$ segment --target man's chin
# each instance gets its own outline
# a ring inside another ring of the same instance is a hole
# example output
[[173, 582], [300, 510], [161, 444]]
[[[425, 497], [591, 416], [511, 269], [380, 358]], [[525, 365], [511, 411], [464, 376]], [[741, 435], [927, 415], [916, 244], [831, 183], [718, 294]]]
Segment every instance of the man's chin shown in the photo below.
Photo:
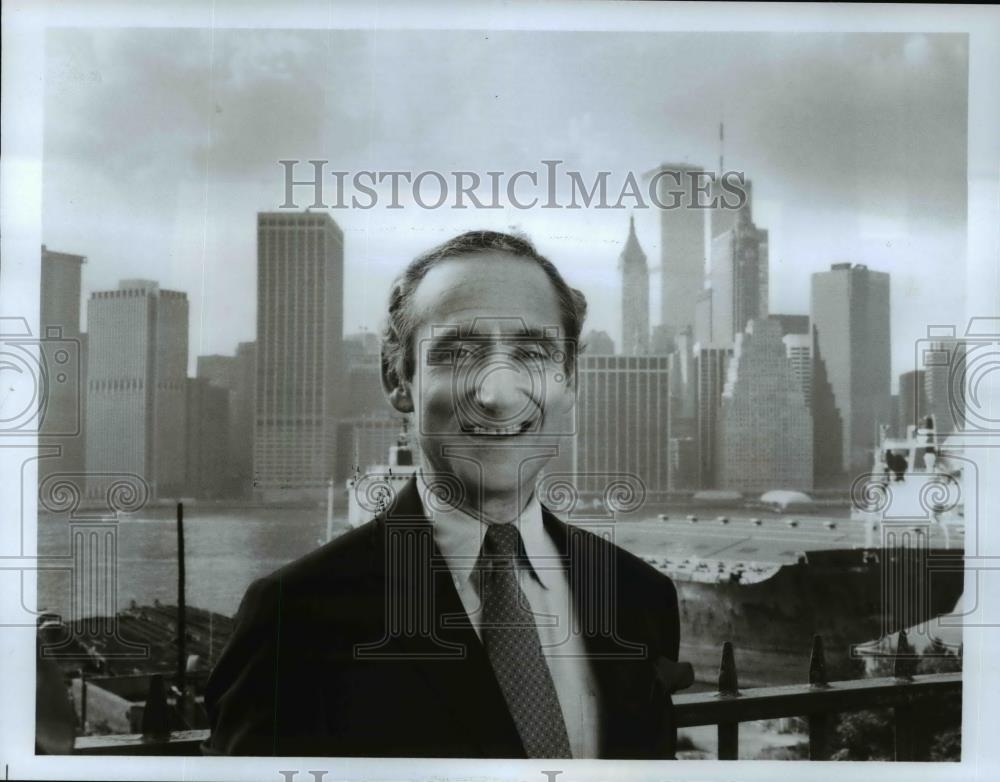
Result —
[[528, 495], [533, 491], [539, 469], [526, 469], [518, 463], [493, 463], [485, 458], [478, 463], [464, 462], [441, 465], [436, 472], [439, 476], [443, 473], [447, 474], [451, 480], [461, 484], [465, 503], [475, 506], [488, 499], [503, 497], [515, 498], [519, 492]]

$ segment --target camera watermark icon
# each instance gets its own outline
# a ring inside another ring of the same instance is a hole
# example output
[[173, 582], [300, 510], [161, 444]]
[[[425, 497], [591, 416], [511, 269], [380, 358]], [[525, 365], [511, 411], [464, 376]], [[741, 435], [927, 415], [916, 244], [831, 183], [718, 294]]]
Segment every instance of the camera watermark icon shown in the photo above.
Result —
[[17, 403], [0, 405], [0, 436], [31, 436], [41, 433], [47, 436], [73, 437], [81, 435], [82, 416], [81, 411], [81, 343], [79, 339], [64, 338], [61, 327], [47, 327], [42, 338], [34, 337], [25, 317], [0, 317], [0, 386], [5, 400], [15, 399]]
[[452, 325], [432, 325], [430, 338], [419, 341], [416, 384], [423, 395], [448, 394], [459, 432], [442, 430], [439, 422], [421, 416], [421, 435], [445, 439], [472, 435], [495, 436], [499, 445], [505, 438], [515, 443], [518, 435], [570, 436], [576, 434], [576, 419], [571, 406], [564, 408], [555, 397], [576, 392], [577, 341], [563, 337], [559, 326], [529, 327], [520, 317], [512, 318], [476, 318], [468, 328]]
[[1000, 387], [1000, 317], [973, 317], [968, 322], [964, 334], [960, 335], [954, 325], [928, 326], [926, 337], [917, 341], [915, 347], [915, 368], [924, 370], [924, 393], [915, 393], [917, 423], [922, 424], [929, 418], [938, 437], [947, 436], [951, 445], [989, 446], [995, 444], [1000, 445], [1000, 408], [990, 404], [989, 384], [994, 383], [994, 394]]

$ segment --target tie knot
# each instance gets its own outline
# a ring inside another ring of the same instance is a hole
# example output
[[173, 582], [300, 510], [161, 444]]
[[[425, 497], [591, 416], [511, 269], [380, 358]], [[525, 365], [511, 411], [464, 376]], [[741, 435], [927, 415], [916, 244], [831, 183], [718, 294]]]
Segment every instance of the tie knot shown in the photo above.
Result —
[[519, 552], [520, 535], [516, 523], [494, 523], [487, 526], [484, 543], [486, 551], [492, 556], [501, 557], [516, 557]]

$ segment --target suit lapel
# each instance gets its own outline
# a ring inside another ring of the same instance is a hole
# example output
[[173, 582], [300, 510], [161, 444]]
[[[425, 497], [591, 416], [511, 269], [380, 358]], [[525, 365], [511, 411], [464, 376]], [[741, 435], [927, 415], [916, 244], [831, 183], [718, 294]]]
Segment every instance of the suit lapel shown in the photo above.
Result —
[[[525, 752], [486, 653], [467, 616], [446, 563], [433, 538], [433, 528], [423, 510], [415, 480], [410, 480], [376, 522], [381, 526], [371, 571], [381, 575], [386, 589], [386, 639], [373, 651], [397, 658], [410, 658], [415, 671], [424, 678], [482, 757], [525, 758]], [[600, 720], [600, 758], [659, 757], [655, 750], [664, 710], [669, 705], [657, 686], [648, 634], [634, 612], [623, 610], [622, 579], [615, 547], [596, 535], [563, 522], [543, 507], [543, 524], [566, 562], [576, 613], [599, 688]]]
[[620, 561], [613, 544], [581, 528], [565, 523], [543, 508], [544, 524], [568, 563], [570, 584], [579, 624], [599, 688], [600, 728], [600, 758], [625, 758], [650, 756], [663, 706], [658, 700], [648, 632], [632, 618], [637, 614], [622, 609], [629, 596], [621, 594], [624, 574], [618, 572]]
[[508, 758], [525, 758], [524, 749], [485, 651], [466, 614], [446, 562], [434, 541], [432, 525], [425, 515], [415, 480], [411, 479], [400, 492], [390, 507], [378, 520], [382, 528], [380, 551], [372, 554], [383, 557], [382, 563], [373, 563], [373, 571], [385, 573], [388, 637], [382, 648], [393, 656], [410, 658], [414, 669], [424, 678], [452, 715], [457, 729], [464, 730], [483, 757]]

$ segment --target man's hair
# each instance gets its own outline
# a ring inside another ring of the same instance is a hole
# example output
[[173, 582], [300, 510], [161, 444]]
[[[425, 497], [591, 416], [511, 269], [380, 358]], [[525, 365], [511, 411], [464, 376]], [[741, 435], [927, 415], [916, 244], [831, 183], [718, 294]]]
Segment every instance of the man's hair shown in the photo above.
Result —
[[[415, 369], [413, 337], [419, 324], [412, 310], [412, 299], [419, 284], [431, 269], [449, 259], [492, 252], [502, 252], [538, 265], [545, 273], [554, 286], [559, 306], [563, 337], [573, 345], [578, 342], [587, 310], [587, 302], [582, 292], [569, 286], [553, 263], [539, 253], [527, 236], [490, 231], [470, 231], [455, 237], [415, 258], [394, 281], [389, 294], [388, 315], [382, 341], [382, 363], [395, 382], [412, 380]], [[568, 371], [572, 371], [576, 350], [565, 350]]]

